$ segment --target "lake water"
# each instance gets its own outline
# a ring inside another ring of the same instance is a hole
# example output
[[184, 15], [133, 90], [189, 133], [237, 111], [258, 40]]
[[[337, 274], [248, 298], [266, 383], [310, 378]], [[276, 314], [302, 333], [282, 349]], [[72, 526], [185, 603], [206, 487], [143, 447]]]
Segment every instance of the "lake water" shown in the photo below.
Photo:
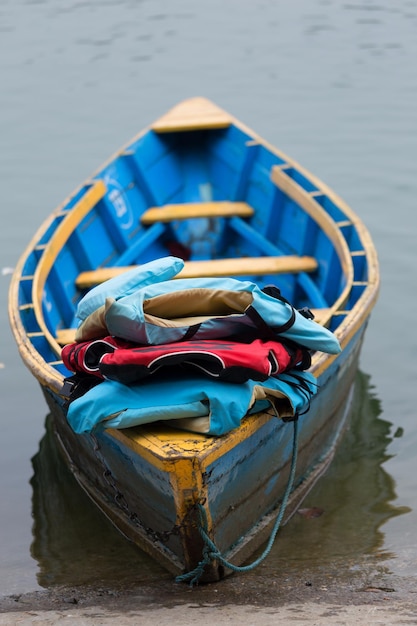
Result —
[[7, 296], [11, 270], [42, 220], [108, 156], [138, 131], [182, 99], [200, 94], [213, 100], [320, 177], [353, 207], [368, 227], [379, 251], [382, 281], [380, 299], [370, 322], [362, 355], [351, 425], [333, 466], [307, 499], [310, 505], [325, 509], [321, 518], [308, 521], [298, 515], [286, 528], [265, 565], [240, 581], [249, 588], [287, 568], [312, 575], [324, 565], [350, 573], [382, 568], [386, 573], [412, 580], [417, 568], [417, 421], [416, 417], [417, 205], [417, 0], [213, 0], [206, 2], [187, 0], [0, 0], [0, 177], [1, 181], [0, 316], [2, 327], [0, 350], [1, 426], [0, 451], [0, 594], [20, 593], [60, 584], [120, 584], [133, 578], [137, 585], [169, 576], [118, 537], [85, 498], [61, 464], [46, 434], [47, 408], [37, 384], [22, 365], [8, 327]]

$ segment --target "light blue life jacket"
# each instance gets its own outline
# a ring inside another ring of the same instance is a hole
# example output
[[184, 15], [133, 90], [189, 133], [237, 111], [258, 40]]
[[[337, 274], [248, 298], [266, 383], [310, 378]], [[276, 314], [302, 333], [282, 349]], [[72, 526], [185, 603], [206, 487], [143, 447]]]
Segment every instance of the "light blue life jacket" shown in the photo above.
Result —
[[201, 278], [197, 279], [181, 279], [150, 284], [135, 291], [130, 295], [114, 300], [108, 299], [105, 306], [104, 319], [109, 334], [141, 344], [155, 345], [186, 340], [218, 339], [245, 335], [252, 330], [262, 337], [286, 338], [310, 349], [336, 354], [340, 352], [339, 342], [331, 331], [302, 315], [287, 302], [261, 290], [255, 283], [230, 278]]
[[237, 428], [245, 415], [269, 407], [281, 418], [291, 418], [306, 411], [309, 406], [310, 399], [316, 392], [315, 378], [308, 372], [291, 372], [272, 377], [261, 383], [252, 380], [239, 384], [211, 380], [201, 376], [187, 376], [185, 380], [179, 376], [163, 377], [155, 377], [139, 384], [129, 386], [113, 381], [103, 381], [69, 404], [67, 417], [69, 424], [76, 433], [90, 432], [96, 428], [112, 428], [121, 429], [162, 420], [172, 420], [172, 425], [187, 430], [218, 436]]
[[149, 345], [157, 345], [192, 339], [215, 339], [230, 338], [256, 330], [258, 336], [270, 339], [288, 338], [307, 348], [334, 354], [340, 352], [339, 342], [332, 332], [302, 315], [280, 296], [273, 295], [260, 289], [255, 283], [229, 278], [202, 278], [169, 280], [180, 272], [185, 263], [180, 259], [175, 257], [164, 257], [138, 267], [103, 283], [88, 292], [78, 304], [76, 316], [82, 321], [77, 331], [76, 341], [81, 341], [112, 335], [134, 342]]
[[116, 300], [120, 298], [128, 295], [149, 284], [169, 280], [179, 273], [184, 268], [184, 261], [178, 257], [168, 256], [141, 265], [133, 268], [119, 275], [96, 286], [88, 291], [78, 304], [76, 312], [76, 317], [81, 320], [85, 320], [92, 313], [105, 304], [106, 299], [110, 297]]

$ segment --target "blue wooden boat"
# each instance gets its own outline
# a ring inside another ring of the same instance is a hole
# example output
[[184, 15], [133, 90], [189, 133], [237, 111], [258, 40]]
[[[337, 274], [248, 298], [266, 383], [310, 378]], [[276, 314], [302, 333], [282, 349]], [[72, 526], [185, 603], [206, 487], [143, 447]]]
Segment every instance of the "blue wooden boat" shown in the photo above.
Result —
[[[346, 422], [364, 333], [378, 293], [379, 275], [376, 251], [364, 225], [351, 209], [318, 179], [210, 101], [196, 97], [181, 103], [149, 126], [112, 157], [55, 210], [42, 225], [22, 255], [11, 281], [9, 310], [12, 330], [23, 360], [40, 384], [51, 412], [54, 433], [67, 462], [82, 487], [122, 533], [175, 574], [191, 571], [204, 559], [201, 581], [216, 581], [248, 560], [269, 538], [284, 500], [286, 521], [330, 463]], [[251, 280], [261, 286], [274, 283], [296, 308], [310, 307], [319, 322], [334, 332], [343, 348], [337, 356], [314, 352], [310, 371], [319, 383], [309, 411], [298, 419], [298, 457], [289, 494], [288, 478], [295, 448], [293, 427], [265, 411], [245, 417], [240, 427], [219, 438], [175, 430], [164, 422], [120, 430], [110, 429], [76, 435], [67, 423], [63, 381], [70, 374], [61, 361], [61, 346], [74, 340], [77, 304], [90, 287], [135, 266], [184, 250], [187, 254], [182, 277], [232, 276]], [[207, 538], [218, 551], [203, 559]]]

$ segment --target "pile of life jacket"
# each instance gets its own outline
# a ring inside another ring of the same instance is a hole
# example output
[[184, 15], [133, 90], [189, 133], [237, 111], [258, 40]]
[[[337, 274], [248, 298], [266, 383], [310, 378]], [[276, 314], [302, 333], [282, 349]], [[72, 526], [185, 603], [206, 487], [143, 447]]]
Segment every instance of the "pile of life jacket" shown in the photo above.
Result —
[[124, 428], [154, 421], [170, 420], [173, 426], [218, 436], [237, 427], [245, 414], [272, 406], [279, 416], [290, 418], [306, 409], [316, 389], [314, 377], [307, 371], [311, 362], [310, 351], [317, 350], [337, 354], [341, 348], [333, 333], [313, 321], [308, 313], [296, 311], [274, 286], [260, 289], [255, 283], [228, 278], [172, 279], [181, 271], [184, 261], [175, 257], [166, 257], [137, 267], [90, 290], [79, 303], [76, 314], [80, 321], [74, 342], [62, 348], [62, 359], [67, 369], [74, 373], [67, 413], [68, 420], [75, 432], [88, 432], [98, 427]]

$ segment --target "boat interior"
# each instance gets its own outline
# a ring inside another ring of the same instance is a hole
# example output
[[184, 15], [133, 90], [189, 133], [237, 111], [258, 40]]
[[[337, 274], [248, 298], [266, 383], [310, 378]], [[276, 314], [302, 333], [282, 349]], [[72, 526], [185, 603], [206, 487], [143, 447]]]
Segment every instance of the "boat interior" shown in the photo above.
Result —
[[169, 255], [182, 257], [187, 262], [179, 277], [234, 276], [256, 282], [261, 287], [273, 283], [296, 308], [309, 307], [319, 321], [335, 332], [368, 286], [368, 263], [360, 229], [348, 207], [312, 176], [242, 126], [232, 122], [226, 117], [212, 123], [176, 125], [164, 124], [163, 119], [147, 129], [113, 157], [57, 209], [36, 235], [22, 268], [19, 289], [19, 306], [21, 319], [28, 337], [43, 359], [60, 373], [68, 375], [59, 357], [62, 345], [73, 340], [78, 321], [75, 316], [77, 304], [85, 292], [93, 286], [133, 266]]

